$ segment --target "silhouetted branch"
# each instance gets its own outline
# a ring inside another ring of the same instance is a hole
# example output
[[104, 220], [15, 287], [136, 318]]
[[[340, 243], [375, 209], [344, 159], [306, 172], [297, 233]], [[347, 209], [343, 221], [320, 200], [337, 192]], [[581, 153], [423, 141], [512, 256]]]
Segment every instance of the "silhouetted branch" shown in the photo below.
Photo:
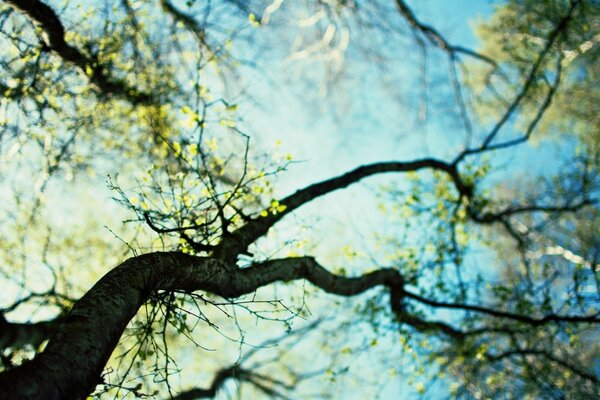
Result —
[[31, 345], [36, 347], [51, 336], [62, 322], [62, 318], [57, 318], [52, 320], [32, 323], [12, 323], [6, 320], [3, 314], [0, 314], [0, 349], [11, 347], [19, 348], [25, 345]]
[[472, 188], [462, 180], [455, 165], [451, 165], [441, 160], [428, 158], [419, 160], [404, 162], [382, 162], [362, 166], [344, 174], [306, 187], [280, 200], [279, 204], [286, 208], [279, 213], [270, 213], [266, 217], [260, 216], [253, 219], [230, 235], [225, 236], [214, 252], [215, 256], [234, 262], [238, 255], [245, 253], [249, 245], [261, 237], [274, 225], [286, 215], [305, 204], [321, 196], [346, 187], [363, 179], [377, 174], [416, 171], [423, 169], [430, 169], [445, 172], [450, 176], [458, 192], [466, 197], [470, 197], [472, 193]]
[[65, 29], [59, 18], [50, 6], [39, 0], [5, 0], [20, 12], [25, 15], [33, 22], [40, 26], [46, 35], [48, 41], [45, 45], [66, 61], [75, 64], [83, 74], [89, 77], [90, 81], [94, 83], [101, 93], [107, 96], [117, 96], [125, 99], [134, 104], [141, 103], [151, 103], [152, 95], [131, 87], [124, 81], [110, 76], [110, 72], [93, 57], [86, 55], [76, 48], [65, 41]]
[[[129, 259], [108, 273], [76, 303], [49, 343], [45, 351], [33, 360], [0, 375], [0, 387], [15, 399], [26, 391], [35, 397], [34, 393], [43, 394], [47, 399], [78, 398], [89, 394], [98, 382], [98, 377], [128, 323], [151, 294], [158, 290], [191, 292], [201, 290], [210, 292], [226, 298], [236, 298], [273, 283], [304, 279], [326, 292], [341, 296], [353, 296], [383, 285], [389, 290], [391, 309], [400, 322], [408, 324], [421, 331], [442, 333], [461, 341], [469, 332], [456, 329], [442, 321], [428, 321], [407, 312], [402, 301], [407, 296], [418, 298], [404, 291], [402, 275], [395, 269], [379, 269], [358, 277], [346, 277], [334, 274], [324, 268], [311, 257], [276, 259], [254, 264], [244, 269], [231, 268], [218, 259], [199, 257], [174, 252], [166, 253], [156, 252]], [[524, 316], [517, 316], [499, 311], [490, 311], [481, 307], [440, 303], [418, 297], [420, 302], [452, 308], [467, 307], [475, 311], [484, 311], [491, 315], [511, 318], [534, 325], [548, 321], [585, 322], [596, 322], [597, 318], [552, 316], [537, 320]], [[37, 387], [31, 388], [31, 382], [36, 382]]]
[[396, 5], [401, 15], [405, 18], [409, 25], [425, 36], [429, 42], [447, 52], [452, 56], [458, 53], [467, 55], [489, 64], [493, 66], [496, 70], [498, 68], [498, 64], [491, 58], [482, 54], [467, 48], [450, 44], [436, 29], [419, 21], [413, 12], [403, 0], [396, 0]]
[[532, 326], [538, 326], [554, 322], [585, 323], [596, 324], [600, 324], [600, 313], [584, 316], [572, 316], [566, 315], [548, 314], [540, 318], [535, 318], [530, 316], [508, 312], [480, 306], [467, 304], [444, 302], [429, 299], [405, 290], [404, 294], [407, 298], [411, 298], [427, 305], [438, 308], [457, 309], [467, 311], [472, 311], [489, 315], [496, 317], [504, 318], [526, 323]]
[[492, 142], [503, 127], [510, 118], [517, 110], [537, 79], [538, 74], [546, 59], [552, 47], [556, 42], [560, 34], [565, 31], [576, 7], [579, 2], [574, 0], [565, 16], [560, 20], [549, 34], [546, 41], [546, 45], [538, 55], [519, 91], [502, 116], [486, 136], [480, 146], [475, 148], [467, 148], [455, 159], [454, 164], [458, 163], [465, 157], [469, 155], [481, 153], [485, 151], [500, 149], [510, 147], [524, 142], [528, 140], [536, 126], [551, 103], [559, 83], [561, 74], [561, 68], [560, 57], [557, 63], [557, 68], [554, 81], [545, 97], [543, 104], [540, 106], [535, 116], [522, 136], [516, 139], [496, 144], [492, 144]]
[[[163, 253], [157, 252], [129, 259], [108, 273], [76, 303], [56, 333], [50, 340], [44, 352], [33, 360], [0, 375], [0, 388], [11, 398], [18, 398], [26, 393], [32, 397], [54, 399], [86, 397], [99, 382], [100, 374], [129, 321], [156, 290], [189, 292], [203, 290], [228, 298], [232, 298], [254, 292], [257, 288], [279, 281], [306, 279], [327, 292], [344, 296], [352, 296], [381, 285], [393, 288], [394, 293], [399, 294], [402, 280], [397, 270], [385, 269], [372, 272], [356, 278], [347, 278], [333, 274], [321, 267], [311, 258], [304, 258], [268, 261], [242, 270], [233, 269], [212, 258], [197, 257], [178, 253]], [[32, 388], [31, 382], [37, 383]]]

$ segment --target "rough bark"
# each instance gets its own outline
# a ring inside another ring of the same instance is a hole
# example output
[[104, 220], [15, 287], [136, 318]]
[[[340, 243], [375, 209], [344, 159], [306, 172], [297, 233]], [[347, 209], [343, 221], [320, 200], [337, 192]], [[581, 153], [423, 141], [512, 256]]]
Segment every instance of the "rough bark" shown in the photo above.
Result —
[[345, 296], [352, 296], [381, 285], [389, 287], [397, 300], [401, 294], [402, 279], [397, 271], [390, 269], [381, 269], [353, 279], [334, 275], [323, 268], [312, 258], [300, 258], [273, 260], [240, 270], [233, 270], [214, 258], [199, 257], [173, 252], [158, 252], [131, 258], [109, 272], [78, 301], [57, 332], [50, 340], [45, 350], [33, 360], [0, 375], [0, 397], [4, 399], [84, 399], [101, 381], [101, 373], [128, 323], [152, 293], [158, 290], [205, 291], [229, 298], [237, 297], [254, 291], [259, 287], [278, 281], [286, 281], [304, 278], [328, 292]]
[[15, 323], [7, 321], [4, 316], [0, 313], [0, 350], [9, 347], [21, 347], [27, 345], [31, 345], [36, 346], [40, 344], [55, 332], [61, 322], [60, 318], [52, 320], [32, 323]]
[[224, 269], [214, 260], [190, 257], [175, 253], [156, 253], [129, 259], [103, 277], [74, 307], [59, 330], [50, 340], [45, 351], [32, 361], [0, 375], [0, 392], [3, 399], [74, 399], [85, 398], [100, 381], [101, 372], [127, 324], [153, 291], [159, 289], [173, 289], [188, 290], [193, 285], [207, 289], [217, 288], [216, 282], [224, 283], [222, 273]]

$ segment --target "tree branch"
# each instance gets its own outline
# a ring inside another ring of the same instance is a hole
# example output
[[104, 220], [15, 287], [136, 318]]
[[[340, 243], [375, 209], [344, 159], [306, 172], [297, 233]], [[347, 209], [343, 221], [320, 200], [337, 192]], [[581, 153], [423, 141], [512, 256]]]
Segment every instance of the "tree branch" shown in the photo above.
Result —
[[457, 167], [440, 160], [429, 158], [405, 162], [382, 162], [361, 166], [345, 174], [310, 185], [280, 200], [279, 205], [286, 206], [284, 210], [275, 214], [271, 213], [265, 217], [261, 216], [253, 219], [231, 234], [223, 237], [222, 241], [215, 250], [214, 255], [230, 262], [235, 262], [238, 255], [246, 253], [248, 246], [264, 235], [274, 225], [286, 215], [305, 204], [321, 196], [346, 187], [363, 179], [377, 174], [415, 171], [423, 169], [431, 169], [445, 172], [451, 177], [458, 192], [467, 197], [472, 196], [472, 187], [465, 183], [459, 175]]
[[158, 289], [171, 290], [188, 290], [203, 289], [219, 294], [219, 288], [227, 285], [226, 270], [220, 261], [174, 253], [153, 253], [130, 259], [108, 273], [76, 303], [43, 352], [33, 360], [0, 375], [0, 391], [6, 398], [19, 399], [43, 398], [51, 400], [85, 398], [100, 382], [100, 374], [128, 323], [151, 294]]
[[565, 31], [576, 7], [580, 1], [573, 1], [569, 10], [565, 16], [558, 22], [552, 31], [548, 35], [546, 44], [535, 60], [520, 90], [497, 123], [493, 127], [483, 140], [481, 146], [474, 148], [468, 148], [459, 154], [454, 163], [458, 163], [464, 158], [469, 155], [481, 153], [485, 151], [505, 148], [510, 147], [528, 140], [540, 120], [550, 105], [560, 81], [561, 71], [561, 62], [560, 57], [557, 63], [557, 68], [554, 81], [545, 97], [544, 101], [522, 137], [493, 145], [492, 143], [505, 124], [516, 111], [529, 92], [534, 83], [543, 64], [552, 47], [556, 42], [560, 34]]
[[62, 23], [51, 7], [39, 0], [4, 0], [35, 23], [40, 26], [47, 38], [46, 46], [66, 61], [75, 64], [91, 81], [99, 90], [103, 94], [107, 96], [117, 96], [125, 99], [134, 104], [151, 102], [152, 94], [142, 92], [123, 81], [110, 76], [109, 71], [94, 58], [86, 55], [76, 48], [65, 41], [65, 29]]
[[0, 391], [12, 399], [27, 398], [63, 399], [86, 397], [100, 382], [100, 375], [128, 323], [153, 292], [160, 290], [171, 291], [176, 290], [189, 292], [202, 290], [228, 298], [238, 297], [251, 292], [262, 286], [278, 281], [306, 279], [327, 292], [344, 296], [352, 296], [381, 285], [389, 287], [395, 301], [401, 298], [402, 279], [396, 270], [384, 269], [372, 272], [356, 278], [347, 278], [332, 274], [321, 266], [312, 258], [272, 260], [241, 270], [232, 270], [223, 265], [222, 261], [213, 258], [197, 257], [174, 252], [166, 253], [158, 252], [131, 258], [109, 272], [77, 302], [48, 344], [44, 352], [31, 361], [0, 374]]
[[464, 54], [482, 61], [491, 65], [497, 70], [498, 65], [494, 60], [489, 57], [467, 48], [450, 44], [439, 32], [432, 27], [423, 23], [418, 20], [413, 12], [403, 0], [396, 0], [396, 5], [400, 13], [410, 25], [412, 27], [423, 34], [429, 42], [450, 54], [452, 56], [458, 53]]
[[51, 320], [32, 323], [12, 323], [6, 320], [4, 315], [0, 314], [0, 349], [11, 347], [21, 347], [27, 345], [37, 346], [47, 339], [55, 332], [62, 322], [62, 318], [58, 318]]
[[[261, 262], [244, 269], [231, 269], [218, 259], [194, 256], [173, 252], [156, 252], [129, 259], [109, 272], [79, 300], [51, 338], [44, 352], [31, 361], [0, 374], [0, 390], [12, 399], [27, 398], [63, 399], [86, 397], [100, 382], [101, 373], [129, 321], [134, 317], [137, 311], [156, 290], [190, 292], [202, 290], [227, 298], [234, 298], [254, 292], [257, 288], [277, 282], [305, 279], [326, 292], [341, 296], [354, 296], [376, 287], [382, 286], [388, 288], [390, 295], [390, 307], [400, 322], [408, 324], [420, 331], [442, 333], [460, 341], [469, 334], [440, 321], [427, 321], [406, 311], [403, 300], [407, 296], [431, 305], [453, 308], [467, 308], [496, 316], [513, 318], [533, 325], [548, 321], [589, 322], [585, 317], [560, 317], [548, 316], [539, 320], [498, 311], [491, 311], [482, 307], [447, 304], [424, 299], [404, 291], [402, 275], [395, 269], [381, 269], [356, 277], [345, 277], [333, 274], [323, 267], [312, 257], [277, 259]], [[224, 371], [221, 380], [228, 376]]]
[[600, 324], [600, 318], [598, 313], [591, 315], [578, 316], [568, 315], [549, 314], [539, 318], [535, 318], [530, 316], [503, 311], [475, 305], [435, 301], [423, 297], [405, 290], [404, 294], [407, 298], [411, 298], [415, 300], [433, 307], [440, 308], [458, 309], [466, 311], [472, 311], [489, 315], [496, 317], [504, 318], [526, 323], [532, 326], [538, 326], [553, 322], [585, 323], [596, 324]]

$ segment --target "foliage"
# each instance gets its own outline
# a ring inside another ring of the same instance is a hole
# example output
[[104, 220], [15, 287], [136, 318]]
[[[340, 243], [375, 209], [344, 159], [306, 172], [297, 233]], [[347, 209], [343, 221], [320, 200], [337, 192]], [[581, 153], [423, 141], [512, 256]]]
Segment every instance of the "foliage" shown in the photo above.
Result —
[[[476, 50], [456, 44], [403, 1], [184, 1], [58, 2], [8, 0], [0, 5], [0, 178], [2, 303], [0, 312], [1, 387], [16, 397], [52, 389], [57, 397], [136, 398], [322, 398], [360, 396], [446, 398], [591, 398], [599, 395], [600, 217], [600, 155], [598, 62], [600, 8], [595, 1], [510, 1], [496, 5], [491, 16], [476, 27], [482, 46]], [[317, 163], [329, 140], [336, 139], [333, 177], [324, 180]], [[313, 135], [321, 148], [310, 148], [311, 159], [301, 163], [291, 154]], [[293, 134], [296, 104], [309, 115], [303, 138]], [[365, 160], [348, 151], [353, 167], [340, 174], [346, 140]], [[265, 125], [287, 120], [286, 130], [274, 141]], [[373, 133], [369, 147], [352, 127]], [[342, 134], [318, 119], [337, 121]], [[68, 350], [88, 349], [69, 360]], [[372, 186], [355, 185], [370, 177]], [[54, 360], [71, 361], [67, 368]]]

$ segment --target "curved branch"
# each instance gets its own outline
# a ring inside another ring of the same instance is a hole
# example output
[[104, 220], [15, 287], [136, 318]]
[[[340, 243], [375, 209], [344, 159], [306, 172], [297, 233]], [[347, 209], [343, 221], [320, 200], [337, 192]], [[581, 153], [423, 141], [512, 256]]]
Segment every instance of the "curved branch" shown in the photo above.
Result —
[[[276, 259], [258, 263], [244, 269], [231, 269], [219, 259], [193, 256], [174, 252], [156, 252], [129, 259], [109, 272], [77, 302], [49, 342], [44, 352], [31, 361], [21, 366], [0, 374], [0, 392], [8, 394], [10, 399], [33, 398], [57, 399], [86, 397], [99, 384], [102, 371], [128, 323], [153, 292], [158, 290], [191, 292], [201, 290], [227, 298], [233, 298], [254, 292], [258, 288], [275, 282], [305, 279], [326, 292], [341, 296], [354, 296], [376, 287], [384, 286], [389, 289], [391, 309], [401, 323], [405, 323], [420, 331], [442, 333], [456, 340], [461, 340], [471, 333], [459, 330], [444, 322], [425, 320], [406, 311], [403, 298], [408, 297], [433, 305], [454, 308], [460, 306], [434, 302], [404, 291], [402, 275], [395, 269], [384, 268], [356, 277], [346, 277], [333, 274], [323, 267], [312, 257]], [[225, 370], [206, 393], [216, 390], [229, 375]], [[546, 320], [555, 322], [555, 317], [549, 316], [542, 320], [534, 320], [524, 316], [517, 319], [534, 325]], [[488, 313], [495, 316], [516, 318], [512, 314], [484, 310]], [[578, 322], [576, 317], [560, 317], [561, 321]], [[467, 306], [474, 311], [483, 311], [483, 307]]]
[[244, 294], [251, 293], [259, 287], [265, 286], [277, 281], [288, 281], [300, 279], [304, 279], [328, 293], [343, 296], [354, 296], [378, 286], [386, 286], [393, 290], [400, 290], [404, 284], [402, 278], [396, 269], [384, 268], [356, 277], [346, 277], [333, 274], [323, 267], [312, 257], [302, 257], [300, 258], [293, 258], [275, 259], [256, 264], [251, 267], [240, 270], [236, 275], [232, 287], [234, 295], [225, 297], [236, 297]]
[[109, 272], [77, 302], [48, 344], [44, 352], [31, 361], [25, 363], [21, 366], [0, 374], [0, 392], [12, 399], [31, 398], [44, 398], [48, 400], [85, 397], [99, 384], [102, 371], [128, 323], [153, 292], [160, 290], [196, 291], [202, 290], [229, 298], [253, 292], [260, 287], [278, 281], [306, 279], [327, 292], [344, 296], [352, 296], [381, 285], [389, 287], [396, 302], [401, 298], [402, 279], [396, 270], [384, 269], [372, 272], [356, 278], [347, 278], [334, 275], [322, 267], [312, 258], [285, 259], [268, 261], [243, 270], [231, 270], [219, 260], [171, 252], [158, 252], [131, 258]]
[[454, 328], [445, 322], [437, 321], [428, 321], [407, 312], [404, 307], [403, 300], [405, 295], [403, 279], [398, 270], [389, 268], [384, 268], [356, 277], [345, 277], [333, 274], [323, 267], [312, 257], [302, 257], [270, 260], [240, 271], [241, 276], [248, 276], [243, 281], [244, 285], [236, 285], [235, 289], [241, 293], [251, 293], [257, 287], [263, 286], [276, 281], [286, 281], [300, 279], [304, 279], [328, 293], [343, 296], [352, 296], [360, 294], [370, 289], [380, 286], [388, 287], [390, 294], [390, 308], [397, 318], [399, 322], [407, 324], [422, 332], [441, 332], [456, 340], [462, 340], [468, 333]]
[[498, 68], [498, 64], [491, 58], [475, 51], [461, 46], [456, 46], [451, 44], [436, 30], [432, 27], [423, 23], [418, 20], [413, 12], [403, 0], [396, 0], [396, 5], [400, 13], [409, 24], [413, 28], [420, 32], [434, 45], [447, 52], [451, 57], [458, 53], [464, 54], [472, 57], [491, 65], [496, 69]]
[[279, 204], [285, 206], [284, 210], [276, 214], [271, 213], [265, 217], [258, 217], [251, 220], [232, 234], [225, 236], [215, 251], [214, 255], [230, 262], [235, 262], [237, 255], [246, 253], [248, 246], [264, 235], [274, 225], [286, 215], [305, 204], [321, 196], [346, 187], [363, 179], [377, 174], [415, 171], [423, 169], [429, 169], [446, 172], [451, 178], [458, 192], [467, 197], [472, 196], [472, 187], [465, 183], [460, 176], [456, 166], [437, 159], [426, 158], [418, 160], [403, 162], [381, 162], [361, 166], [344, 174], [308, 186], [280, 200]]
[[65, 29], [59, 18], [50, 6], [39, 0], [5, 0], [21, 13], [25, 15], [33, 22], [40, 26], [49, 41], [45, 45], [64, 60], [74, 64], [92, 81], [102, 94], [109, 96], [119, 96], [134, 104], [143, 103], [151, 103], [152, 94], [142, 92], [128, 85], [123, 81], [110, 76], [105, 67], [97, 62], [94, 58], [86, 55], [76, 48], [65, 41]]
[[[226, 298], [233, 298], [254, 292], [258, 288], [280, 281], [305, 279], [326, 292], [341, 296], [354, 296], [376, 287], [386, 287], [390, 292], [390, 308], [401, 323], [405, 323], [422, 332], [442, 333], [456, 340], [461, 340], [472, 333], [454, 328], [449, 324], [439, 321], [428, 321], [408, 312], [404, 305], [404, 298], [409, 297], [431, 305], [450, 308], [467, 308], [473, 311], [485, 312], [497, 317], [509, 317], [534, 325], [551, 321], [590, 322], [586, 317], [564, 317], [548, 316], [540, 320], [479, 307], [434, 302], [405, 291], [403, 278], [396, 269], [384, 268], [356, 277], [346, 277], [333, 274], [323, 267], [312, 257], [277, 259], [261, 262], [244, 269], [232, 269], [219, 259], [193, 256], [175, 252], [156, 252], [128, 259], [108, 273], [78, 301], [51, 338], [44, 352], [31, 361], [25, 363], [21, 366], [0, 374], [0, 391], [12, 399], [31, 398], [60, 399], [86, 397], [100, 382], [101, 372], [130, 320], [153, 293], [158, 290], [191, 292], [200, 290], [210, 292]], [[213, 385], [215, 390], [229, 374], [225, 370]], [[205, 390], [212, 392], [212, 387]]]
[[586, 323], [600, 324], [600, 318], [598, 313], [591, 315], [581, 316], [549, 314], [539, 318], [535, 318], [525, 315], [502, 311], [475, 305], [456, 303], [443, 302], [431, 300], [405, 290], [404, 294], [407, 298], [411, 298], [422, 303], [433, 307], [440, 308], [457, 309], [467, 311], [472, 311], [489, 315], [496, 317], [504, 318], [526, 323], [533, 326], [538, 326], [553, 322]]

